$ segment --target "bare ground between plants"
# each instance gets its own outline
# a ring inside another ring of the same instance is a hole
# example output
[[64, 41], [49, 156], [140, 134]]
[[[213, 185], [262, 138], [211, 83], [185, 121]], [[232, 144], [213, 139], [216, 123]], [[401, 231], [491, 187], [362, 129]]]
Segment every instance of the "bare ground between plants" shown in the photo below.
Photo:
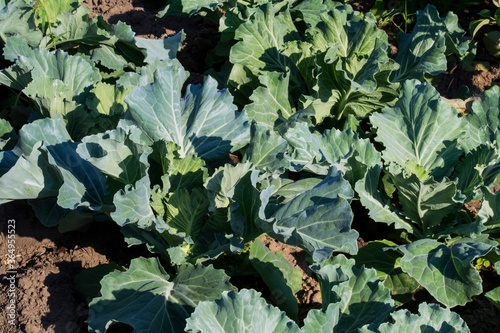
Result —
[[[76, 275], [84, 269], [108, 262], [114, 262], [127, 266], [131, 258], [147, 254], [144, 248], [128, 248], [122, 240], [118, 227], [112, 223], [94, 223], [87, 233], [73, 232], [62, 234], [54, 228], [45, 228], [36, 219], [28, 204], [23, 201], [0, 205], [0, 273], [2, 277], [0, 287], [0, 308], [5, 309], [8, 304], [7, 294], [9, 286], [6, 273], [7, 245], [7, 220], [16, 220], [16, 232], [17, 269], [16, 278], [16, 319], [19, 323], [16, 328], [9, 326], [5, 315], [0, 316], [0, 332], [53, 333], [78, 333], [87, 331], [86, 319], [89, 313], [85, 300], [81, 300], [76, 296], [73, 283]], [[122, 21], [130, 25], [139, 37], [158, 38], [169, 36], [183, 29], [187, 36], [185, 44], [178, 58], [195, 79], [200, 78], [205, 69], [204, 56], [217, 42], [218, 34], [216, 25], [201, 18], [176, 18], [161, 20], [155, 18], [158, 9], [164, 4], [164, 0], [86, 0], [85, 5], [89, 7], [94, 15], [101, 15], [111, 23]], [[321, 299], [317, 282], [312, 275], [300, 249], [288, 246], [267, 238], [264, 243], [273, 251], [281, 251], [288, 260], [303, 272], [303, 288], [297, 296], [303, 313], [320, 305]], [[488, 71], [465, 72], [450, 65], [450, 71], [443, 76], [439, 86], [441, 93], [451, 99], [461, 85], [467, 85], [474, 93], [481, 93], [500, 78], [499, 65], [493, 63]], [[479, 297], [465, 307], [455, 309], [467, 322], [472, 332], [500, 332], [500, 313], [483, 297]], [[429, 294], [422, 292], [416, 294], [417, 301], [423, 300], [432, 301]], [[489, 279], [498, 279], [497, 275], [485, 276], [486, 284]], [[369, 231], [358, 230], [363, 234]]]

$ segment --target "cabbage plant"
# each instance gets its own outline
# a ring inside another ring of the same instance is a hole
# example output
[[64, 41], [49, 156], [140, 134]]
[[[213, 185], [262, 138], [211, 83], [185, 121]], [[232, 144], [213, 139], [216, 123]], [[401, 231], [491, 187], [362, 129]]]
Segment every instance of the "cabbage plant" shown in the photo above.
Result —
[[[89, 331], [105, 332], [117, 324], [128, 325], [138, 332], [300, 332], [376, 332], [428, 330], [469, 332], [463, 320], [448, 308], [465, 304], [483, 291], [480, 276], [472, 264], [478, 259], [489, 260], [498, 271], [499, 203], [495, 186], [499, 180], [499, 89], [492, 88], [463, 115], [445, 102], [426, 79], [445, 71], [448, 54], [463, 59], [470, 50], [453, 13], [441, 18], [433, 6], [418, 12], [414, 31], [400, 35], [399, 54], [391, 58], [387, 35], [377, 27], [373, 15], [357, 13], [348, 5], [328, 1], [188, 2], [166, 11], [213, 12], [221, 5], [226, 11], [220, 19], [221, 41], [216, 51], [224, 64], [219, 72], [212, 69], [200, 84], [189, 84], [189, 74], [175, 57], [182, 43], [182, 33], [164, 40], [150, 41], [138, 39], [126, 24], [109, 25], [100, 18], [91, 18], [77, 0], [50, 7], [50, 0], [38, 3], [17, 0], [0, 2], [0, 36], [7, 67], [0, 70], [0, 84], [10, 92], [2, 102], [10, 116], [0, 121], [0, 203], [27, 199], [41, 222], [64, 231], [82, 228], [89, 223], [117, 222], [129, 246], [146, 244], [152, 258], [134, 258], [128, 267], [99, 267], [81, 275], [89, 299]], [[295, 294], [301, 289], [301, 273], [280, 254], [271, 252], [258, 238], [264, 235], [303, 249], [321, 288], [322, 306], [301, 318]], [[358, 249], [359, 231], [352, 228], [359, 203], [370, 212], [365, 225], [384, 224], [393, 232]], [[398, 308], [421, 285], [441, 304], [421, 304], [416, 314]], [[234, 280], [246, 274], [258, 279], [271, 291], [273, 305], [256, 290], [236, 287]], [[477, 216], [463, 211], [466, 202], [481, 200]], [[498, 305], [498, 288], [485, 295]]]

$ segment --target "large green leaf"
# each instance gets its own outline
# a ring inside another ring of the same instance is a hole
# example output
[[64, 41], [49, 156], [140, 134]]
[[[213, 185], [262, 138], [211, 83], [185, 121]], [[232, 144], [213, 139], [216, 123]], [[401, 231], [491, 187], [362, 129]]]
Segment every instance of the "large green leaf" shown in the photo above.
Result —
[[187, 74], [178, 62], [172, 61], [166, 66], [158, 69], [155, 73], [154, 78], [155, 82], [150, 85], [136, 87], [126, 98], [131, 116], [153, 141], [162, 140], [176, 143], [179, 147], [179, 154], [181, 158], [189, 154], [196, 154], [205, 160], [214, 160], [226, 158], [230, 152], [245, 145], [248, 141], [248, 129], [246, 125], [246, 115], [238, 111], [232, 102], [232, 98], [227, 90], [217, 90], [217, 82], [209, 76], [203, 85], [191, 85], [187, 87], [187, 91], [184, 98], [180, 95]]
[[52, 54], [47, 50], [35, 49], [27, 55], [20, 56], [17, 62], [24, 73], [29, 73], [32, 78], [28, 84], [22, 88], [24, 93], [35, 102], [43, 116], [52, 118], [63, 117], [67, 123], [67, 127], [72, 137], [79, 138], [87, 134], [87, 130], [95, 124], [82, 106], [88, 93], [89, 87], [100, 80], [100, 75], [96, 68], [86, 59], [77, 55], [73, 56], [59, 50]]
[[395, 82], [403, 82], [409, 79], [416, 79], [423, 80], [425, 74], [436, 75], [445, 71], [447, 67], [447, 62], [445, 53], [446, 49], [446, 26], [442, 21], [436, 8], [432, 6], [427, 6], [424, 10], [418, 11], [416, 23], [412, 33], [399, 33], [399, 42], [398, 53], [395, 60], [401, 67], [392, 73], [391, 80]]
[[28, 94], [36, 103], [43, 116], [54, 118], [61, 117], [67, 122], [66, 127], [74, 139], [79, 139], [88, 133], [90, 128], [94, 126], [95, 122], [83, 107], [67, 97], [65, 88], [60, 81], [45, 77], [37, 77], [32, 81], [24, 91], [24, 93]]
[[500, 309], [500, 287], [497, 287], [485, 293], [485, 297], [493, 304], [499, 309]]
[[467, 122], [467, 135], [462, 142], [462, 146], [468, 151], [472, 150], [480, 145], [489, 143], [492, 144], [496, 143], [496, 149], [500, 151], [500, 87], [495, 86], [485, 92], [485, 96], [483, 100], [473, 102], [472, 107], [472, 113], [466, 116], [465, 119]]
[[215, 171], [205, 184], [208, 191], [208, 195], [210, 199], [211, 210], [213, 211], [217, 208], [227, 208], [230, 204], [230, 198], [234, 196], [235, 187], [238, 183], [252, 168], [251, 163], [248, 162], [244, 163], [240, 163], [235, 166], [228, 164]]
[[[49, 48], [54, 47], [65, 49], [75, 46], [86, 45], [90, 45], [95, 46], [101, 43], [109, 42], [110, 36], [108, 32], [98, 25], [98, 19], [89, 17], [90, 9], [84, 6], [79, 6], [73, 11], [68, 11], [57, 15], [57, 23], [51, 30], [51, 35], [45, 36], [41, 43], [41, 47]], [[44, 1], [47, 2], [55, 2], [53, 1]]]
[[471, 201], [477, 198], [480, 192], [479, 188], [482, 186], [489, 187], [494, 186], [500, 173], [500, 156], [495, 148], [489, 145], [481, 145], [467, 153], [460, 159], [460, 161], [451, 177], [457, 179], [457, 188], [467, 197], [466, 201]]
[[306, 189], [301, 193], [278, 209], [273, 215], [278, 221], [294, 215], [298, 213], [302, 213], [306, 208], [330, 204], [342, 199], [348, 200], [352, 198], [353, 194], [352, 188], [349, 185], [343, 178], [341, 172], [333, 168], [327, 176], [318, 184], [312, 188]]
[[296, 181], [291, 181], [284, 184], [276, 190], [275, 194], [279, 198], [279, 202], [283, 204], [291, 200], [302, 193], [305, 188], [311, 188], [319, 184], [323, 180], [320, 178], [303, 178], [305, 179], [300, 179]]
[[311, 132], [307, 123], [303, 122], [297, 122], [287, 130], [284, 136], [292, 148], [290, 159], [291, 164], [296, 171], [300, 171], [304, 168], [309, 171], [319, 174], [326, 174], [330, 166], [334, 165], [345, 174], [345, 178], [349, 180], [351, 184], [364, 177], [368, 167], [370, 167], [381, 162], [380, 154], [368, 140], [359, 138], [356, 134], [350, 131], [342, 131], [334, 129], [330, 130], [326, 130], [321, 134], [315, 131]]
[[[367, 324], [374, 323], [380, 323], [385, 321], [386, 317], [394, 308], [394, 302], [391, 298], [389, 289], [383, 286], [382, 281], [379, 280], [374, 269], [360, 268], [354, 267], [354, 259], [348, 259], [342, 255], [338, 255], [318, 264], [311, 266], [312, 270], [317, 274], [320, 282], [321, 290], [323, 297], [323, 307], [324, 315], [329, 315], [329, 305], [334, 304], [339, 304], [339, 318], [332, 319], [339, 322], [335, 325], [335, 331], [348, 332], [358, 332], [359, 328]], [[311, 332], [309, 329], [304, 331]]]
[[498, 237], [500, 233], [500, 192], [492, 193], [486, 188], [482, 188], [483, 196], [483, 200], [479, 211], [477, 217], [478, 222], [485, 226], [487, 231], [485, 232], [495, 235], [495, 237]]
[[17, 0], [13, 1], [8, 1], [7, 5], [0, 9], [0, 37], [4, 43], [5, 43], [8, 38], [16, 35], [20, 35], [27, 40], [30, 46], [34, 47], [38, 46], [43, 36], [41, 31], [37, 27], [34, 19], [35, 15], [31, 5], [27, 4], [25, 0]]
[[17, 135], [14, 130], [12, 126], [8, 121], [4, 119], [0, 119], [0, 151], [11, 150], [17, 141]]
[[307, 316], [304, 320], [304, 325], [302, 331], [305, 333], [329, 333], [334, 332], [335, 327], [338, 325], [341, 316], [339, 303], [329, 303], [328, 306], [324, 312], [316, 309], [313, 309], [308, 312]]
[[370, 112], [381, 108], [390, 104], [397, 96], [395, 89], [389, 81], [388, 76], [395, 67], [394, 62], [388, 58], [387, 51], [388, 45], [386, 33], [377, 28], [375, 18], [369, 13], [362, 18], [357, 14], [349, 14], [344, 10], [334, 9], [330, 12], [320, 14], [321, 20], [316, 26], [309, 28], [308, 34], [312, 36], [311, 42], [315, 51], [322, 54], [317, 60], [318, 72], [316, 91], [311, 102], [315, 110], [318, 121], [331, 116], [338, 121], [349, 114], [353, 114], [359, 117], [364, 117]]
[[15, 162], [4, 154], [0, 164], [1, 167], [8, 170], [0, 178], [0, 203], [4, 203], [14, 200], [32, 199], [57, 196], [62, 180], [56, 169], [49, 164], [47, 160], [47, 153], [40, 148], [41, 142], [33, 147], [32, 151], [28, 154], [20, 156], [15, 156]]
[[[440, 18], [437, 21], [445, 32], [446, 44], [446, 52], [447, 56], [452, 54], [458, 57], [463, 64], [467, 64], [471, 55], [474, 56], [476, 52], [476, 46], [467, 33], [459, 24], [459, 17], [455, 13], [461, 12], [459, 10], [447, 11], [445, 18]], [[431, 5], [429, 9], [425, 8], [431, 12], [435, 9]]]
[[38, 0], [34, 9], [37, 14], [36, 20], [38, 24], [44, 25], [48, 25], [52, 26], [57, 24], [58, 19], [58, 15], [69, 11], [72, 6], [78, 6], [78, 1], [72, 0], [62, 0], [58, 1], [42, 0]]
[[[343, 179], [340, 172], [334, 169], [322, 182], [311, 188], [303, 190], [305, 191], [277, 208], [273, 214], [266, 218], [262, 209], [259, 217], [266, 221], [272, 221], [272, 233], [286, 242], [303, 248], [313, 255], [314, 261], [320, 261], [329, 256], [333, 251], [337, 251], [355, 254], [357, 250], [357, 241], [358, 233], [350, 228], [353, 218], [349, 201], [354, 193], [348, 182]], [[269, 222], [263, 222], [266, 229]]]
[[177, 53], [180, 49], [185, 37], [183, 31], [182, 31], [170, 37], [162, 39], [158, 39], [136, 38], [136, 45], [140, 48], [145, 49], [146, 57], [144, 61], [150, 63], [156, 60], [162, 60], [173, 59], [177, 57]]
[[230, 208], [231, 226], [234, 232], [238, 235], [242, 237], [245, 242], [252, 240], [263, 232], [260, 226], [261, 218], [259, 213], [262, 207], [262, 203], [259, 190], [256, 188], [257, 182], [258, 171], [250, 171], [240, 177], [231, 191], [232, 195]]
[[46, 146], [51, 146], [66, 142], [70, 142], [71, 138], [64, 125], [64, 121], [59, 118], [54, 119], [44, 118], [25, 125], [21, 128], [20, 133], [19, 146], [24, 154], [29, 154], [35, 146], [42, 142]]
[[301, 271], [291, 265], [283, 256], [281, 252], [274, 253], [267, 249], [259, 239], [256, 239], [250, 247], [249, 258], [252, 265], [255, 268], [269, 288], [276, 305], [281, 309], [285, 311], [290, 318], [297, 318], [298, 312], [298, 304], [295, 295], [300, 289], [302, 285], [302, 275]]
[[96, 332], [104, 332], [115, 323], [123, 323], [131, 326], [135, 332], [148, 332], [171, 333], [183, 331], [186, 323], [185, 321], [201, 301], [209, 301], [219, 298], [221, 293], [234, 289], [229, 282], [229, 278], [223, 271], [215, 269], [211, 266], [199, 266], [185, 265], [181, 266], [175, 278], [171, 281], [169, 276], [156, 258], [138, 258], [132, 260], [128, 272], [113, 272], [106, 275], [101, 281], [101, 296], [93, 299], [89, 306], [89, 327]]
[[340, 255], [338, 256], [334, 256], [318, 264], [318, 263], [311, 265], [310, 267], [317, 277], [320, 287], [322, 298], [322, 308], [324, 312], [327, 309], [328, 305], [337, 303], [336, 295], [332, 291], [333, 287], [348, 280], [353, 277], [353, 271], [355, 263], [354, 259], [348, 259], [344, 256]]
[[252, 103], [244, 107], [250, 120], [254, 120], [259, 124], [267, 126], [271, 128], [275, 128], [281, 119], [287, 119], [295, 112], [294, 107], [294, 102], [289, 93], [289, 85], [290, 75], [278, 72], [267, 72], [267, 71], [258, 76], [261, 86], [255, 89], [250, 97]]
[[[128, 224], [137, 224], [138, 227], [144, 229], [149, 229], [154, 224], [157, 220], [150, 205], [151, 190], [149, 177], [146, 175], [135, 183], [134, 185], [130, 184], [124, 187], [124, 189], [114, 194], [113, 202], [116, 208], [114, 212], [111, 213], [111, 216], [116, 223], [122, 227]], [[160, 227], [160, 232], [164, 229]]]
[[364, 178], [370, 168], [377, 166], [382, 164], [381, 154], [375, 147], [371, 141], [367, 139], [362, 139], [353, 133], [347, 137], [353, 141], [352, 146], [353, 152], [352, 156], [348, 159], [344, 176], [350, 183], [353, 188], [358, 181]]
[[288, 145], [287, 141], [277, 134], [274, 130], [259, 124], [253, 122], [251, 129], [251, 139], [250, 144], [245, 151], [243, 162], [249, 161], [260, 170], [272, 172], [282, 172], [289, 167], [290, 163], [288, 160], [287, 151]]
[[292, 39], [292, 36], [297, 37], [297, 33], [288, 9], [277, 13], [271, 3], [265, 3], [259, 6], [248, 21], [242, 24], [236, 29], [235, 38], [240, 41], [231, 48], [230, 57], [230, 63], [242, 65], [251, 70], [254, 75], [258, 75], [259, 71], [264, 69], [270, 71], [285, 73], [293, 65], [289, 59], [280, 52], [282, 48], [286, 45], [285, 42]]
[[414, 328], [420, 330], [427, 325], [423, 320], [428, 320], [431, 327], [436, 328], [447, 328], [451, 327], [459, 332], [469, 332], [463, 320], [456, 314], [435, 305], [423, 305], [419, 307], [420, 315], [410, 315], [409, 311], [403, 310], [393, 313], [394, 323], [384, 323], [395, 308], [389, 292], [378, 279], [374, 270], [354, 267], [354, 260], [349, 260], [342, 256], [336, 256], [319, 265], [311, 267], [319, 276], [321, 287], [331, 297], [327, 299], [323, 298], [323, 310], [310, 310], [305, 320], [301, 331], [294, 322], [276, 308], [267, 304], [257, 291], [244, 289], [237, 293], [233, 292], [223, 292], [222, 299], [211, 302], [201, 302], [187, 321], [186, 332], [216, 332], [220, 333], [239, 332], [298, 332], [313, 333], [322, 332], [327, 333], [335, 331], [344, 332], [376, 332], [379, 325], [385, 333], [394, 325], [406, 329]]
[[419, 235], [423, 236], [413, 223], [405, 218], [393, 205], [390, 199], [384, 191], [379, 189], [379, 185], [381, 181], [382, 165], [376, 165], [368, 169], [364, 178], [358, 181], [355, 185], [355, 189], [363, 206], [369, 210], [370, 217], [375, 221], [385, 223], [389, 225], [394, 224], [395, 229], [401, 229]]
[[274, 333], [289, 332], [291, 333], [300, 331], [296, 323], [289, 318], [281, 311], [277, 308], [266, 303], [265, 299], [260, 296], [261, 294], [254, 290], [243, 289], [236, 293], [232, 291], [223, 293], [221, 299], [213, 302], [201, 302], [187, 321], [186, 332], [234, 333], [252, 332], [253, 333], [264, 332]]
[[140, 179], [146, 175], [146, 169], [149, 165], [147, 158], [152, 150], [147, 146], [148, 140], [136, 126], [125, 128], [121, 127], [101, 134], [86, 136], [78, 146], [77, 151], [82, 158], [91, 163], [105, 174], [110, 176], [117, 180], [123, 184], [131, 184]]
[[26, 71], [18, 65], [15, 64], [11, 66], [1, 70], [0, 73], [0, 84], [4, 85], [15, 90], [21, 91], [23, 89], [31, 82], [32, 78], [30, 73]]
[[19, 35], [15, 35], [6, 40], [3, 50], [3, 55], [5, 59], [14, 62], [21, 56], [29, 56], [33, 51], [32, 47], [30, 47], [27, 40], [23, 37]]
[[449, 214], [458, 212], [463, 205], [465, 198], [457, 192], [456, 183], [444, 179], [440, 182], [435, 181], [433, 177], [422, 181], [415, 174], [407, 177], [402, 173], [397, 174], [391, 174], [391, 178], [398, 192], [399, 203], [402, 207], [402, 213], [410, 220], [417, 225], [422, 232], [427, 235], [431, 235], [433, 227], [439, 226], [443, 219]]
[[4, 152], [0, 165], [2, 172], [0, 179], [0, 201], [5, 202], [10, 200], [23, 199], [32, 199], [57, 196], [59, 189], [62, 184], [62, 178], [60, 172], [54, 166], [49, 163], [47, 151], [47, 147], [69, 142], [71, 139], [65, 127], [64, 122], [60, 119], [41, 119], [26, 125], [19, 131], [19, 140], [16, 148], [12, 151]]
[[376, 270], [379, 278], [388, 289], [391, 290], [391, 294], [395, 300], [402, 302], [410, 301], [414, 292], [420, 285], [412, 278], [407, 274], [402, 271], [399, 263], [401, 255], [387, 248], [396, 246], [396, 244], [387, 240], [382, 240], [380, 241], [373, 241], [360, 248], [358, 254], [354, 258], [358, 267], [363, 265], [368, 268], [372, 268]]
[[[36, 49], [28, 57], [24, 56], [20, 57], [18, 62], [28, 71], [30, 71], [33, 78], [36, 82], [45, 78], [50, 80], [61, 87], [60, 93], [65, 99], [81, 102], [86, 93], [86, 88], [100, 80], [100, 75], [91, 62], [83, 57], [77, 55], [73, 56], [63, 51], [57, 50], [54, 55], [47, 50], [42, 50]], [[24, 92], [33, 99], [45, 97], [40, 94], [40, 90], [44, 88], [35, 83], [31, 83]]]
[[484, 243], [464, 240], [448, 246], [435, 240], [429, 239], [423, 239], [398, 248], [405, 254], [401, 260], [401, 267], [403, 271], [407, 273], [415, 279], [425, 288], [440, 302], [448, 307], [452, 307], [465, 304], [471, 300], [473, 296], [479, 295], [482, 291], [481, 278], [478, 271], [471, 265], [471, 261], [476, 258], [487, 254], [493, 247]]
[[[383, 287], [381, 281], [379, 281], [374, 270], [363, 269], [348, 281], [333, 287], [332, 292], [336, 295], [337, 299], [340, 303], [340, 307], [342, 314], [337, 329], [343, 332], [357, 332], [358, 328], [369, 323], [384, 321], [385, 317], [393, 308], [393, 301], [390, 295], [389, 289]], [[370, 285], [369, 291], [365, 286]]]
[[113, 85], [103, 82], [97, 82], [93, 87], [88, 96], [85, 102], [86, 107], [90, 109], [92, 117], [95, 119], [95, 124], [92, 128], [92, 133], [100, 133], [116, 128], [118, 123], [124, 116], [125, 112], [128, 108], [125, 102], [125, 98], [132, 88], [122, 86], [117, 84]]
[[403, 332], [413, 333], [432, 332], [441, 332], [468, 333], [470, 331], [465, 322], [458, 314], [453, 312], [448, 309], [444, 309], [435, 304], [420, 303], [418, 310], [418, 314], [411, 313], [407, 310], [401, 310], [391, 313], [392, 323], [384, 323], [379, 326], [371, 325], [362, 329], [361, 333], [375, 332], [380, 333]]
[[206, 192], [203, 189], [195, 188], [190, 191], [186, 189], [179, 189], [172, 193], [166, 201], [167, 212], [165, 220], [172, 227], [195, 240], [200, 236], [208, 211], [208, 200]]
[[[111, 208], [111, 197], [107, 196], [108, 190], [106, 177], [91, 164], [83, 159], [76, 150], [77, 144], [72, 142], [64, 123], [61, 118], [52, 119], [44, 118], [25, 125], [20, 131], [20, 139], [15, 150], [20, 156], [13, 154], [5, 154], [0, 165], [4, 171], [0, 180], [3, 189], [9, 189], [8, 193], [0, 193], [1, 200], [22, 199], [34, 199], [29, 202], [34, 208], [36, 215], [44, 225], [55, 226], [61, 221], [68, 221], [63, 230], [74, 229], [89, 221], [90, 215], [86, 208], [107, 213]], [[78, 207], [79, 211], [70, 211]]]
[[201, 187], [207, 178], [207, 170], [205, 161], [194, 154], [189, 154], [183, 157], [180, 156], [179, 152], [179, 148], [175, 143], [171, 142], [160, 141], [155, 143], [154, 148], [154, 153], [153, 157], [157, 157], [161, 165], [163, 175], [168, 177], [170, 187], [169, 191], [174, 192], [175, 190], [184, 188], [189, 189], [196, 187]]
[[[286, 139], [290, 146], [291, 150], [289, 159], [293, 170], [298, 172], [304, 169], [309, 170], [317, 174], [326, 174], [328, 171], [328, 167], [319, 163], [324, 160], [323, 153], [323, 148], [324, 148], [321, 135], [317, 132], [312, 132], [309, 128], [309, 124], [305, 122], [297, 122], [287, 130], [283, 137]], [[335, 141], [332, 146], [336, 152], [339, 144], [342, 148], [348, 143], [341, 141]], [[337, 156], [340, 158], [344, 157], [346, 152], [344, 154]], [[338, 158], [330, 162], [338, 162]]]
[[[145, 58], [144, 50], [140, 49], [137, 44], [135, 38], [135, 34], [131, 27], [125, 23], [120, 21], [114, 25], [110, 25], [102, 20], [100, 20], [99, 25], [104, 27], [109, 32], [110, 36], [108, 40], [100, 44], [98, 48], [92, 49], [91, 53], [93, 61], [112, 70], [117, 70], [119, 72], [125, 69], [130, 68], [134, 69], [138, 66], [143, 65]], [[166, 57], [169, 52], [166, 52]]]
[[56, 145], [48, 146], [47, 148], [50, 165], [57, 167], [63, 178], [63, 184], [59, 190], [58, 203], [61, 207], [68, 209], [75, 209], [78, 207], [87, 207], [92, 210], [97, 211], [109, 212], [112, 204], [108, 189], [106, 177], [102, 172], [93, 165], [82, 158], [76, 151], [77, 143], [65, 142]]
[[113, 85], [103, 82], [97, 82], [94, 86], [85, 104], [93, 111], [98, 114], [112, 116], [117, 115], [122, 116], [126, 110], [127, 106], [124, 100], [129, 91], [122, 86], [118, 85]]
[[355, 139], [351, 132], [342, 132], [339, 130], [326, 130], [321, 134], [315, 131], [311, 132], [307, 123], [303, 122], [297, 122], [287, 130], [284, 136], [293, 149], [292, 157], [291, 161], [298, 172], [304, 167], [318, 174], [326, 174], [330, 166], [334, 165], [339, 169], [345, 172], [349, 168], [345, 165], [348, 159], [354, 154], [353, 147]]
[[[375, 270], [363, 267], [360, 269], [354, 266], [354, 260], [345, 258], [345, 256], [339, 255], [311, 267], [318, 277], [323, 297], [323, 310], [310, 310], [304, 322], [303, 332], [326, 332], [379, 332], [379, 327], [384, 332], [393, 332], [397, 330], [386, 330], [394, 325], [401, 328], [401, 332], [411, 331], [412, 327], [420, 332], [426, 323], [420, 324], [420, 320], [428, 320], [430, 326], [436, 328], [440, 327], [445, 328], [452, 326], [460, 332], [467, 332], [465, 323], [457, 314], [445, 309], [441, 309], [436, 305], [420, 305], [420, 316], [412, 315], [406, 310], [392, 312], [395, 308], [388, 289], [382, 285], [381, 281], [377, 278]], [[396, 323], [386, 323], [390, 313]], [[452, 330], [448, 332], [456, 332]]]
[[325, 1], [305, 0], [298, 3], [294, 3], [294, 4], [290, 10], [293, 18], [298, 20], [302, 20], [309, 26], [315, 26], [322, 21], [321, 15], [317, 15], [320, 13], [327, 12], [335, 9], [339, 10], [341, 14], [342, 13], [352, 14], [354, 10], [350, 5], [335, 1]]
[[381, 113], [374, 114], [369, 118], [377, 130], [376, 140], [384, 144], [385, 149], [381, 155], [387, 164], [393, 162], [405, 167], [408, 163], [421, 166], [426, 173], [434, 176], [438, 182], [449, 173], [451, 168], [455, 165], [462, 151], [457, 146], [457, 141], [463, 137], [464, 127], [464, 121], [453, 108], [441, 101], [439, 93], [429, 84], [419, 82], [415, 80], [408, 80], [403, 84], [401, 97], [393, 108], [384, 108]]
[[89, 207], [96, 210], [108, 211], [110, 202], [104, 195], [106, 193], [105, 180], [100, 173], [84, 161], [77, 153], [62, 119], [43, 118], [26, 125], [20, 131], [20, 139], [15, 150], [20, 156], [10, 152], [4, 155], [0, 164], [0, 169], [4, 169], [0, 182], [0, 189], [5, 189], [5, 193], [0, 190], [0, 200], [4, 202], [15, 199], [29, 199], [37, 217], [45, 226], [59, 226], [61, 231], [77, 229], [88, 223], [92, 217], [85, 207]]

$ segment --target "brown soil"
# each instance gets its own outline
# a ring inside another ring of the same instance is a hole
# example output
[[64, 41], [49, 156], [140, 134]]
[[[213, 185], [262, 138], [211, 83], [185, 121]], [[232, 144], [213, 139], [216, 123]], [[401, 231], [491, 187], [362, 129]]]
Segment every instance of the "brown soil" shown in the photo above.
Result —
[[288, 245], [270, 237], [266, 236], [262, 236], [261, 238], [264, 244], [274, 253], [281, 252], [286, 260], [302, 272], [302, 285], [301, 290], [297, 293], [296, 297], [299, 304], [299, 319], [301, 320], [305, 318], [309, 309], [321, 308], [321, 294], [319, 284], [308, 264], [306, 260], [306, 255], [304, 251], [298, 247]]
[[124, 22], [131, 26], [137, 37], [150, 38], [162, 38], [171, 36], [180, 31], [183, 30], [186, 36], [186, 40], [178, 56], [183, 65], [197, 80], [201, 79], [200, 74], [206, 70], [205, 59], [207, 52], [215, 47], [219, 39], [218, 27], [215, 23], [202, 17], [171, 17], [160, 19], [156, 17], [159, 9], [165, 4], [165, 0], [85, 0], [84, 4], [89, 7], [94, 15], [101, 15], [109, 22], [114, 24], [120, 21]]
[[76, 296], [74, 289], [74, 280], [76, 275], [84, 269], [96, 266], [103, 263], [112, 262], [122, 265], [128, 265], [130, 258], [147, 255], [146, 249], [140, 247], [128, 248], [116, 224], [112, 223], [94, 223], [86, 233], [76, 232], [61, 233], [55, 228], [46, 228], [36, 218], [29, 205], [22, 201], [0, 205], [0, 250], [1, 256], [0, 273], [2, 277], [0, 293], [0, 308], [5, 310], [8, 303], [8, 291], [10, 283], [6, 278], [12, 275], [5, 273], [9, 269], [7, 243], [9, 220], [15, 220], [15, 237], [16, 263], [13, 269], [16, 281], [15, 295], [17, 308], [16, 318], [18, 322], [17, 329], [8, 324], [6, 315], [0, 316], [0, 332], [15, 332], [36, 333], [40, 332], [69, 333], [87, 332], [86, 320], [88, 313], [87, 303]]
[[[7, 269], [7, 226], [9, 220], [15, 220], [16, 240], [16, 308], [17, 330], [8, 325], [6, 316], [0, 316], [0, 332], [51, 333], [72, 333], [87, 332], [86, 320], [88, 312], [87, 302], [78, 298], [74, 291], [74, 277], [83, 270], [103, 263], [112, 262], [127, 266], [131, 258], [147, 254], [144, 248], [127, 248], [117, 226], [111, 223], [94, 223], [86, 233], [73, 232], [62, 234], [53, 228], [45, 228], [36, 219], [30, 207], [25, 201], [0, 205], [0, 273], [1, 277], [0, 294], [7, 295], [9, 288]], [[122, 21], [130, 25], [139, 37], [158, 38], [172, 35], [182, 29], [186, 34], [186, 41], [179, 55], [179, 61], [199, 80], [206, 69], [205, 54], [216, 45], [219, 36], [214, 23], [199, 17], [189, 18], [171, 18], [159, 20], [155, 16], [159, 8], [165, 4], [165, 0], [86, 0], [84, 4], [91, 9], [94, 15], [101, 15], [111, 23]], [[303, 289], [297, 297], [303, 314], [308, 310], [319, 306], [321, 302], [319, 287], [305, 261], [304, 253], [298, 249], [267, 238], [266, 245], [273, 251], [281, 251], [288, 260], [303, 272]], [[489, 71], [466, 72], [450, 66], [450, 72], [444, 75], [440, 83], [440, 91], [444, 95], [454, 99], [453, 93], [463, 85], [470, 87], [473, 92], [480, 93], [500, 79], [498, 64], [492, 64]], [[460, 313], [468, 323], [472, 332], [487, 332], [500, 331], [499, 312], [483, 299], [478, 299], [472, 306], [459, 309]], [[8, 299], [2, 296], [0, 300], [0, 308], [4, 309], [8, 304]]]

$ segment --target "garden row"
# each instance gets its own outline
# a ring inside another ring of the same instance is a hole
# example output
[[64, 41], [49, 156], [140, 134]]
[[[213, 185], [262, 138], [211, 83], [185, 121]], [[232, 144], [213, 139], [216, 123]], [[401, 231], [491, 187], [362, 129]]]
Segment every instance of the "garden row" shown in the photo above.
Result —
[[[473, 60], [476, 48], [452, 12], [442, 16], [431, 4], [416, 13], [413, 29], [398, 35], [397, 56], [391, 56], [388, 36], [373, 14], [354, 11], [351, 5], [328, 1], [238, 1], [176, 2], [164, 10], [164, 15], [200, 14], [219, 21], [220, 41], [209, 57], [214, 65], [199, 85], [187, 84], [189, 74], [175, 57], [185, 41], [183, 32], [164, 40], [139, 39], [125, 23], [109, 24], [99, 17], [92, 18], [78, 0], [48, 1], [0, 0], [2, 113], [0, 121], [0, 203], [27, 199], [43, 225], [69, 231], [110, 219], [119, 224], [129, 245], [145, 244], [156, 257], [133, 259], [127, 269], [105, 264], [80, 275], [80, 290], [90, 298], [89, 331], [104, 332], [116, 323], [128, 324], [137, 332], [299, 332], [373, 332], [412, 331], [423, 327], [468, 332], [467, 324], [449, 308], [464, 305], [483, 292], [480, 269], [500, 269], [500, 198], [494, 187], [500, 179], [500, 88], [493, 87], [464, 111], [445, 103], [431, 83], [444, 71], [451, 56], [464, 65]], [[301, 287], [301, 273], [279, 254], [270, 252], [257, 238], [263, 234], [305, 250], [322, 289], [322, 309], [310, 310], [302, 324], [295, 295]], [[358, 250], [358, 231], [352, 228], [354, 202], [361, 204], [370, 214], [360, 225], [384, 225], [390, 232]], [[258, 275], [272, 292], [274, 304], [270, 306], [256, 289], [237, 289], [229, 278], [245, 274]], [[441, 305], [422, 303], [415, 315], [398, 307], [408, 301], [419, 287], [425, 288]], [[495, 305], [500, 303], [500, 285], [485, 294]], [[473, 200], [481, 203], [475, 214], [463, 208]]]

